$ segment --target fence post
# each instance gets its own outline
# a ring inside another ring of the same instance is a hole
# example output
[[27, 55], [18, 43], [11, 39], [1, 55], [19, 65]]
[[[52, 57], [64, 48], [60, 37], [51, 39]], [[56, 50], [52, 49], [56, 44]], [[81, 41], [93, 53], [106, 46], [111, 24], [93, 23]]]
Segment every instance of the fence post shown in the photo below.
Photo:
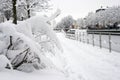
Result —
[[100, 48], [102, 48], [102, 44], [101, 37], [101, 32], [99, 35], [99, 42]]
[[84, 38], [84, 31], [83, 34], [83, 43], [85, 43]]
[[75, 40], [78, 40], [78, 34], [76, 32], [75, 36]]
[[89, 44], [89, 40], [88, 33], [87, 34], [87, 44]]
[[111, 52], [111, 34], [109, 32], [109, 52]]
[[79, 42], [79, 33], [77, 31], [77, 39]]
[[75, 34], [75, 40], [78, 40], [78, 34]]
[[81, 33], [79, 33], [79, 39], [81, 43]]
[[94, 47], [94, 31], [92, 34], [93, 44]]

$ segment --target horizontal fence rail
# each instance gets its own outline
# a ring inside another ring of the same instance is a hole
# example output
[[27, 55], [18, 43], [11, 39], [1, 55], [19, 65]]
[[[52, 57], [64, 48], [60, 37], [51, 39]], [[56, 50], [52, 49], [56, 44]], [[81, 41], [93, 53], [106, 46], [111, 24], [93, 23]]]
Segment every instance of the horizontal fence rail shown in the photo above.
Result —
[[84, 31], [80, 30], [81, 31], [77, 31], [76, 34], [69, 35], [68, 39], [69, 38], [74, 39], [84, 43], [91, 44], [94, 46], [99, 46], [101, 48], [105, 48], [109, 50], [109, 52], [113, 51], [120, 52], [120, 30], [88, 30]]

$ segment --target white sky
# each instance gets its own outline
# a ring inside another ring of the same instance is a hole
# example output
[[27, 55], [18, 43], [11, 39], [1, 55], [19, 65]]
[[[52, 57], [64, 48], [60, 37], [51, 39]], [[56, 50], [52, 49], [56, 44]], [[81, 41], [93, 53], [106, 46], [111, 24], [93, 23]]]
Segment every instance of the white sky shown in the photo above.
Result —
[[61, 15], [55, 20], [60, 21], [60, 19], [66, 16], [71, 15], [74, 19], [81, 18], [85, 17], [88, 13], [88, 12], [92, 12], [90, 11], [94, 12], [94, 11], [102, 6], [104, 7], [109, 6], [107, 7], [116, 6], [120, 5], [120, 0], [51, 0], [52, 4], [53, 4], [53, 8], [54, 10], [53, 11], [57, 9], [58, 7], [61, 11]]

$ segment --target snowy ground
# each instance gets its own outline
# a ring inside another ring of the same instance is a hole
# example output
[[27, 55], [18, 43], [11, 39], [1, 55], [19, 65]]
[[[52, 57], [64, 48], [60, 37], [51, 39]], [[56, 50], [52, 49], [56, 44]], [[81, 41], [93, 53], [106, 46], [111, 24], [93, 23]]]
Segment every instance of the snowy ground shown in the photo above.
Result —
[[63, 55], [66, 61], [66, 63], [64, 67], [65, 71], [69, 74], [65, 76], [63, 75], [63, 74], [57, 71], [53, 70], [44, 70], [36, 71], [31, 73], [27, 73], [16, 71], [14, 71], [4, 70], [0, 72], [0, 80], [66, 80], [66, 78], [64, 77], [69, 77], [69, 79], [68, 80], [102, 80], [120, 80], [120, 54], [115, 52], [109, 53], [110, 52], [106, 49], [99, 49], [98, 47], [94, 47], [91, 45], [86, 44], [78, 42], [79, 41], [72, 40], [65, 38], [64, 34], [60, 33], [57, 33], [57, 35], [62, 45], [64, 51], [62, 55]]
[[71, 68], [72, 75], [73, 74], [76, 76], [72, 76], [77, 78], [73, 80], [76, 80], [105, 80], [120, 80], [120, 54], [115, 52], [109, 53], [110, 52], [106, 49], [101, 49], [98, 47], [94, 47], [91, 45], [86, 44], [78, 42], [79, 41], [72, 40], [65, 38], [63, 34], [59, 33], [61, 34], [58, 34], [58, 36], [62, 45], [64, 49], [64, 54], [66, 57], [68, 63]]
[[0, 80], [66, 80], [63, 74], [57, 72], [53, 70], [45, 70], [35, 71], [31, 73], [26, 73], [17, 71], [13, 71], [6, 70], [2, 71], [0, 73]]

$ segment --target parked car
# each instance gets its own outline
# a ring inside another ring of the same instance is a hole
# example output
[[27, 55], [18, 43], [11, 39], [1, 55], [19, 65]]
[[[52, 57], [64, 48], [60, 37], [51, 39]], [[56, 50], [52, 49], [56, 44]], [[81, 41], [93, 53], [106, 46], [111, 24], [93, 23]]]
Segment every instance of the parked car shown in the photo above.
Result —
[[75, 34], [76, 29], [71, 29], [67, 31], [67, 34]]
[[71, 29], [66, 32], [66, 37], [71, 39], [75, 39], [75, 34], [77, 29]]

